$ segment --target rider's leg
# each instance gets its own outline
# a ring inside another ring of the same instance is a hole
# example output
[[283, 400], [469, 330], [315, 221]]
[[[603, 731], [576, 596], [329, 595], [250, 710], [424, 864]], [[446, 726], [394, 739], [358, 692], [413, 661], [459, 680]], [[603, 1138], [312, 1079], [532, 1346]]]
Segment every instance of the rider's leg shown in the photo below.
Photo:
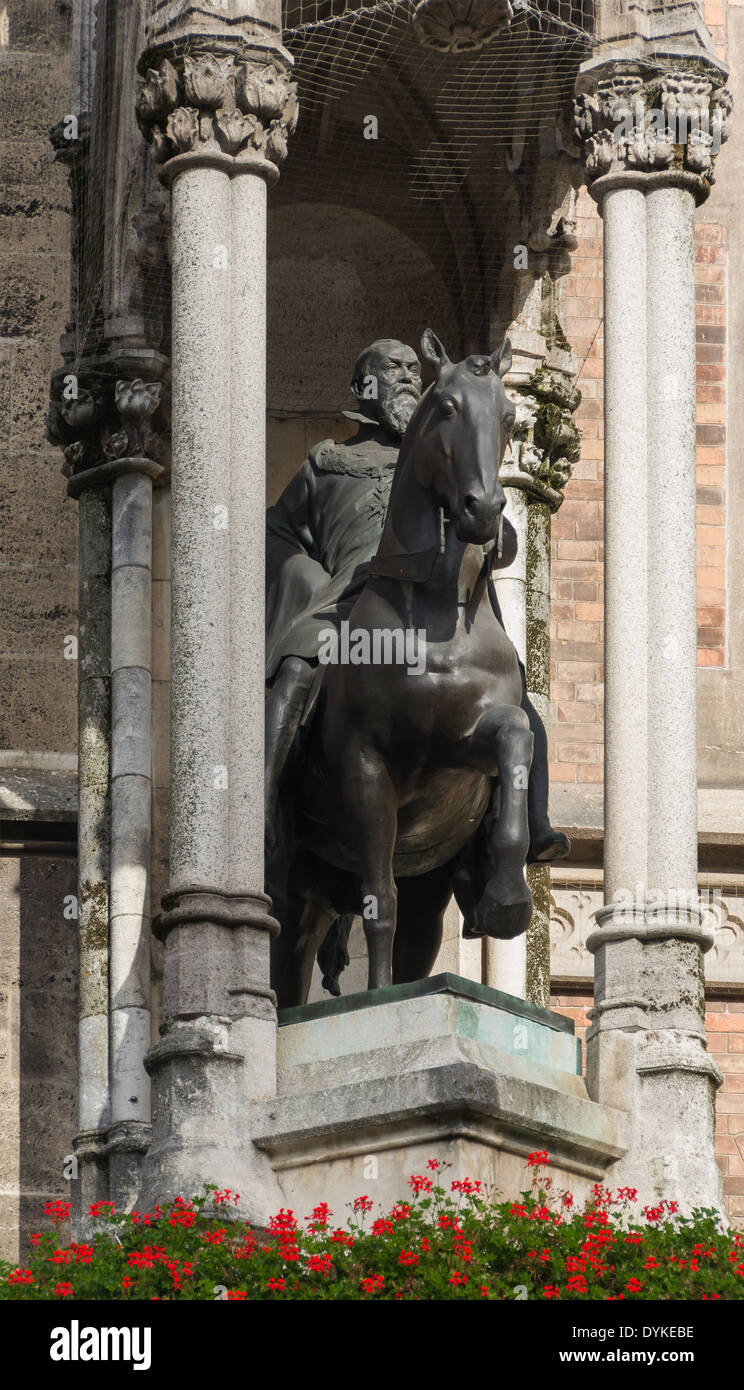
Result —
[[284, 659], [266, 699], [265, 764], [265, 829], [267, 844], [271, 847], [274, 841], [274, 825], [280, 777], [299, 726], [315, 667], [302, 658], [291, 656]]
[[570, 851], [570, 842], [563, 832], [555, 831], [550, 823], [548, 811], [549, 782], [548, 773], [548, 749], [546, 732], [542, 720], [527, 695], [525, 671], [520, 661], [520, 670], [522, 681], [522, 694], [521, 707], [527, 716], [534, 741], [533, 758], [528, 787], [528, 812], [530, 836], [530, 848], [526, 862], [541, 862], [546, 863], [566, 857]]

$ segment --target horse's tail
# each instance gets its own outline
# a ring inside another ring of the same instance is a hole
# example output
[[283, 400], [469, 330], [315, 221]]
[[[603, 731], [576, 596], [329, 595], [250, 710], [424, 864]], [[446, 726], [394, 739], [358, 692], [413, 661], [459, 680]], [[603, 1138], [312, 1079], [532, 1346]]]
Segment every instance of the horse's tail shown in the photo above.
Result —
[[317, 955], [317, 960], [323, 974], [322, 987], [333, 996], [337, 997], [341, 994], [339, 979], [344, 970], [349, 964], [348, 942], [354, 919], [354, 914], [346, 914], [337, 918], [329, 929]]

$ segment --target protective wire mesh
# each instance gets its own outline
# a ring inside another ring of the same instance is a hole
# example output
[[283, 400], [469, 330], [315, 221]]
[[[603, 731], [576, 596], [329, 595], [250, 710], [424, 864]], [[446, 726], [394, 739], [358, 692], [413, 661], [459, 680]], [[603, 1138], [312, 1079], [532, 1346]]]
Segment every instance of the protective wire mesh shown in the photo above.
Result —
[[276, 204], [321, 202], [371, 215], [394, 227], [425, 253], [465, 317], [479, 325], [462, 337], [483, 337], [501, 268], [514, 257], [514, 244], [527, 230], [522, 213], [530, 207], [535, 169], [540, 152], [557, 153], [556, 130], [559, 125], [570, 144], [568, 114], [578, 66], [590, 51], [592, 12], [568, 0], [518, 0], [508, 26], [477, 53], [440, 52], [421, 43], [414, 26], [415, 0], [390, 0], [373, 7], [346, 7], [321, 0], [301, 0], [287, 8], [285, 42], [294, 59], [302, 114], [274, 200]]
[[[416, 0], [382, 0], [382, 4], [361, 6], [339, 0], [289, 0], [284, 13], [284, 41], [293, 58], [302, 115], [278, 186], [271, 194], [272, 207], [322, 202], [389, 222], [427, 256], [461, 303], [484, 303], [493, 290], [491, 271], [503, 261], [507, 198], [525, 201], [537, 150], [568, 109], [578, 66], [590, 50], [594, 0], [513, 0], [511, 21], [488, 45], [473, 53], [443, 53], [421, 44], [413, 23]], [[102, 157], [112, 160], [106, 133], [132, 122], [131, 112], [121, 109], [121, 80], [115, 47], [121, 47], [121, 24], [111, 0], [98, 0], [90, 147], [83, 138], [67, 154], [79, 200], [78, 237], [74, 252], [80, 289], [71, 315], [76, 359], [101, 342], [113, 273], [138, 276], [151, 318], [155, 309], [164, 325], [168, 319], [167, 218], [137, 215], [136, 222], [147, 243], [144, 268], [111, 225], [114, 215], [119, 222], [141, 195], [147, 152], [141, 137], [117, 156], [115, 211], [112, 207], [112, 173], [102, 168]], [[461, 14], [487, 0], [436, 0], [458, 6]], [[151, 344], [167, 351], [167, 340]]]

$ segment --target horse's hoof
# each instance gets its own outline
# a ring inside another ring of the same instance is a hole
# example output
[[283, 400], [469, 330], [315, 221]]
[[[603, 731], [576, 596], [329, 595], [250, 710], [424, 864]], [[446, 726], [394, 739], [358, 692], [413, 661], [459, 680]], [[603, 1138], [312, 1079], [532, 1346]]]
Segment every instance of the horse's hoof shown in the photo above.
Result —
[[522, 935], [527, 929], [532, 919], [533, 905], [532, 894], [527, 884], [523, 880], [511, 889], [491, 884], [487, 885], [473, 915], [471, 926], [472, 935], [508, 940]]
[[537, 863], [548, 864], [565, 858], [569, 855], [571, 848], [571, 842], [563, 832], [553, 830], [551, 826], [531, 841], [526, 863]]

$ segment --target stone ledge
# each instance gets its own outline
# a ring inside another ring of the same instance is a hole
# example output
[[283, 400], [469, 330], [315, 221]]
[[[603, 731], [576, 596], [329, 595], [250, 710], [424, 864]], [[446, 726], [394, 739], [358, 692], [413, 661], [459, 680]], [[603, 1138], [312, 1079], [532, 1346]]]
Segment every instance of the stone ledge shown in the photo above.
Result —
[[411, 1072], [350, 1084], [334, 1078], [330, 1067], [323, 1090], [276, 1097], [252, 1107], [247, 1126], [257, 1147], [268, 1154], [276, 1171], [385, 1150], [428, 1144], [432, 1152], [444, 1143], [468, 1140], [521, 1157], [536, 1149], [548, 1149], [552, 1163], [579, 1175], [600, 1179], [627, 1148], [629, 1118], [625, 1113], [596, 1103], [587, 1098], [509, 1074], [488, 1071], [470, 1061], [460, 1060]]
[[278, 1020], [281, 1027], [344, 1014], [439, 994], [447, 994], [478, 1002], [525, 1019], [529, 1019], [549, 1028], [573, 1034], [575, 1026], [571, 1020], [523, 999], [502, 992], [469, 979], [446, 972], [419, 981], [391, 986], [376, 991], [365, 991], [295, 1007], [278, 1010]]
[[33, 768], [27, 769], [2, 767], [0, 771], [0, 812], [4, 819], [16, 821], [51, 820], [76, 822], [78, 809], [77, 772], [61, 768]]

